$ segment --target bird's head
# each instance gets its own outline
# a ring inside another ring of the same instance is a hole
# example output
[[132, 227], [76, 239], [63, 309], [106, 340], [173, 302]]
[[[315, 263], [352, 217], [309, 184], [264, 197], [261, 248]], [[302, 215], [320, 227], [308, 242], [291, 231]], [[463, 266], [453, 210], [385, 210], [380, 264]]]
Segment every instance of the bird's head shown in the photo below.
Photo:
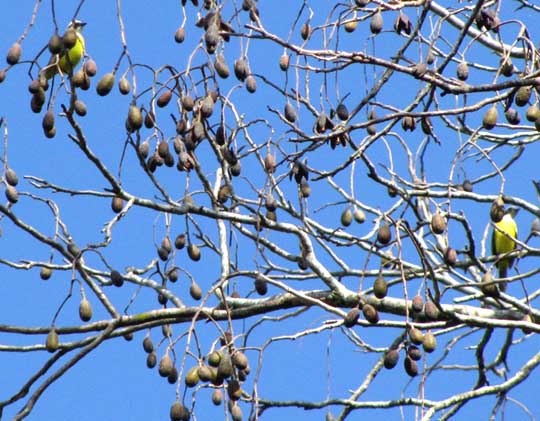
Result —
[[68, 24], [68, 29], [73, 29], [78, 32], [81, 32], [84, 27], [86, 24], [87, 23], [80, 20], [74, 19], [76, 20], [71, 21], [69, 25]]
[[509, 207], [505, 209], [505, 215], [509, 215], [513, 218], [516, 216], [519, 211], [519, 208], [515, 207]]

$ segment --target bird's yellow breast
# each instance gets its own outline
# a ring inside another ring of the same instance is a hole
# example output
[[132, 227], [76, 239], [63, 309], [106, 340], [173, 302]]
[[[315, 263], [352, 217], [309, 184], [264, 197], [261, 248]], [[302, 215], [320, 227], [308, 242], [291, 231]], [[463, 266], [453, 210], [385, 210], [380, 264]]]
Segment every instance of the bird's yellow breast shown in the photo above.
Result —
[[[515, 241], [508, 237], [509, 236], [513, 238], [517, 238], [517, 226], [515, 221], [511, 215], [505, 215], [502, 220], [495, 224], [499, 230], [494, 230], [493, 234], [494, 238], [494, 248], [493, 252], [496, 254], [500, 254], [507, 253], [515, 249]], [[504, 231], [507, 235], [503, 234]]]

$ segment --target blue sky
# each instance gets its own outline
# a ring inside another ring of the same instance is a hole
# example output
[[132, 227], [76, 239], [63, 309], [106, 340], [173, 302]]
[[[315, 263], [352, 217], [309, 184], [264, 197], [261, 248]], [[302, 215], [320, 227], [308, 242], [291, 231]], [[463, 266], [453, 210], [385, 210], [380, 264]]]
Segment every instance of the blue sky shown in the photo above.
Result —
[[[166, 419], [177, 389], [146, 367], [142, 341], [146, 332], [138, 332], [130, 343], [121, 338], [106, 341], [47, 390], [27, 419], [130, 420]], [[357, 387], [379, 356], [361, 351], [338, 329], [294, 340], [271, 343], [265, 351], [257, 386], [260, 397], [277, 400], [322, 400], [327, 397], [342, 398]], [[79, 121], [90, 146], [115, 176], [121, 171], [122, 184], [129, 192], [153, 199], [157, 193], [140, 168], [133, 150], [129, 147], [121, 168], [119, 164], [126, 138], [124, 123], [131, 96], [121, 96], [116, 88], [104, 99], [95, 94], [97, 79], [114, 68], [122, 50], [115, 7], [110, 1], [84, 3], [78, 17], [86, 22], [87, 53], [98, 63], [98, 73], [89, 91], [79, 93], [88, 107], [88, 115]], [[105, 191], [107, 183], [67, 137], [71, 130], [58, 116], [58, 135], [51, 141], [42, 136], [41, 117], [29, 110], [27, 64], [22, 64], [9, 71], [6, 80], [0, 87], [0, 117], [5, 117], [9, 131], [8, 162], [20, 175], [32, 175], [72, 189]], [[48, 326], [72, 287], [72, 294], [55, 321], [60, 327], [79, 325], [80, 282], [71, 283], [71, 272], [55, 273], [49, 282], [40, 281], [37, 269], [17, 272], [2, 265], [0, 269], [1, 324], [31, 327]], [[130, 1], [121, 5], [129, 52], [134, 63], [144, 63], [155, 69], [167, 63], [182, 71], [203, 31], [194, 27], [194, 8], [189, 4], [185, 44], [176, 44], [172, 38], [183, 18], [179, 2], [162, 2], [150, 8], [146, 2]], [[133, 265], [143, 266], [155, 258], [155, 246], [166, 233], [165, 217], [143, 209], [134, 209], [115, 227], [112, 243], [104, 253], [109, 264], [121, 271]], [[258, 92], [251, 96], [232, 74], [226, 81], [220, 80], [220, 92], [229, 94], [247, 120], [265, 117], [276, 129], [273, 133], [265, 123], [258, 122], [250, 132], [260, 144], [269, 139], [290, 152], [295, 148], [286, 140], [293, 136], [269, 109], [283, 111], [283, 96], [257, 78]], [[55, 199], [74, 239], [81, 245], [102, 241], [101, 227], [113, 217], [109, 201], [87, 196], [70, 196], [34, 189], [27, 180], [21, 182], [20, 190]], [[382, 70], [356, 64], [343, 70], [336, 87], [334, 74], [329, 75], [329, 100], [320, 100], [323, 76], [311, 73], [310, 98], [314, 106], [328, 110], [349, 93], [345, 102], [351, 110], [364, 96]], [[252, 331], [246, 352], [253, 368], [246, 387], [251, 391], [257, 368], [258, 350], [271, 336], [292, 335], [304, 329], [315, 328], [336, 316], [316, 309], [280, 323], [268, 321]], [[303, 71], [290, 70], [287, 80], [277, 66], [283, 47], [255, 40], [249, 46], [250, 67], [254, 74], [263, 74], [281, 89], [303, 88]], [[4, 380], [0, 386], [0, 401], [10, 396], [51, 356], [43, 351], [27, 353], [0, 353], [0, 366]], [[431, 182], [448, 182], [453, 155], [465, 138], [460, 139], [437, 120], [437, 133], [441, 135], [442, 146], [430, 141], [425, 166]], [[3, 219], [1, 223], [0, 258], [47, 260], [51, 252]], [[505, 192], [537, 204], [530, 179], [535, 176], [538, 147], [534, 142], [507, 175]], [[325, 225], [337, 227], [345, 201], [324, 183], [313, 184], [307, 212]], [[260, 4], [264, 25], [284, 38], [299, 42], [298, 29], [290, 31], [301, 3], [284, 1]], [[35, 3], [21, 0], [15, 5], [6, 5], [0, 17], [0, 51], [6, 51], [25, 29]], [[356, 33], [340, 36], [340, 49], [389, 55], [393, 52], [395, 36], [387, 32], [368, 39], [367, 23], [361, 23]], [[121, 289], [105, 289], [118, 309], [132, 314], [158, 308], [156, 293], [128, 284]], [[30, 60], [43, 48], [54, 30], [49, 2], [42, 4], [35, 23], [23, 44], [23, 59]], [[358, 163], [354, 177], [356, 198], [368, 206], [387, 210], [393, 202], [382, 188], [366, 176], [366, 168]], [[203, 247], [203, 260], [195, 264], [179, 252], [176, 263], [187, 268], [206, 292], [219, 275], [219, 258]], [[380, 372], [364, 399], [398, 398], [408, 379], [400, 365], [396, 370]], [[426, 392], [429, 399], [445, 398], [452, 390], [463, 390], [475, 381], [475, 376], [442, 371], [428, 380]], [[399, 174], [407, 171], [407, 162], [395, 137], [389, 136], [386, 144], [380, 141], [369, 152], [382, 174], [388, 176], [383, 167], [392, 165]], [[401, 108], [411, 102], [423, 82], [399, 77], [373, 101]], [[23, 196], [15, 208], [18, 216], [53, 236], [55, 223], [46, 207]], [[453, 200], [452, 211], [466, 213], [478, 242], [483, 238], [490, 201]], [[489, 170], [490, 165], [471, 153], [459, 163], [453, 183], [475, 178]], [[387, 347], [401, 331], [397, 329], [354, 328], [361, 339], [376, 347]], [[351, 150], [322, 148], [307, 159], [311, 166], [328, 169], [347, 158]], [[253, 197], [250, 183], [261, 189], [266, 179], [254, 160], [244, 160], [242, 174], [247, 178], [237, 184], [239, 191]], [[326, 410], [269, 409], [263, 419], [321, 420]], [[160, 168], [156, 174], [174, 198], [182, 198], [186, 186], [185, 173]], [[211, 389], [197, 391], [197, 420], [222, 418], [224, 409], [210, 404]], [[536, 351], [539, 339], [533, 337], [511, 349], [509, 369], [515, 370]], [[472, 364], [479, 333], [465, 340], [448, 364]], [[240, 236], [238, 257], [231, 248], [242, 269], [254, 269], [257, 258], [253, 245]], [[458, 419], [487, 418], [495, 398], [487, 398], [482, 404], [472, 403], [459, 412]], [[45, 336], [0, 333], [1, 345], [29, 345], [45, 342]], [[532, 378], [511, 394], [524, 401], [534, 415], [540, 413], [540, 404], [529, 397], [537, 379]], [[338, 253], [354, 269], [362, 270], [367, 254], [354, 247], [341, 247]], [[218, 336], [212, 324], [200, 323], [198, 337], [203, 355], [207, 353]], [[174, 125], [169, 115], [177, 111], [172, 103], [157, 116], [168, 138], [174, 135]], [[234, 61], [245, 48], [234, 38], [224, 49], [231, 72]], [[188, 296], [189, 281], [184, 277], [170, 289], [189, 305], [197, 304]], [[499, 58], [474, 45], [467, 54], [493, 66]], [[309, 2], [315, 13], [315, 23], [322, 24], [332, 2]], [[57, 2], [56, 19], [63, 30], [75, 10]], [[408, 134], [398, 131], [415, 153], [426, 138], [419, 131]], [[139, 91], [150, 86], [153, 75], [144, 67], [135, 67]], [[497, 194], [501, 180], [489, 180], [475, 186], [475, 193]], [[216, 163], [209, 146], [203, 143], [197, 153], [200, 161], [209, 168]], [[458, 224], [450, 223], [452, 246], [462, 248], [466, 243]], [[86, 287], [85, 291], [94, 307], [93, 322], [109, 316]], [[318, 279], [289, 282], [298, 289], [316, 289], [325, 287]], [[252, 290], [252, 280], [240, 277], [233, 283], [243, 297]], [[296, 185], [287, 179], [279, 183], [297, 207]], [[365, 236], [373, 227], [373, 214], [364, 225], [352, 225], [350, 231]], [[185, 231], [185, 217], [172, 217], [170, 235]], [[304, 108], [300, 115], [300, 126], [310, 134], [313, 118]], [[517, 218], [524, 237], [534, 215], [523, 212]], [[522, 419], [524, 413], [514, 404], [506, 405], [508, 419]], [[246, 332], [257, 318], [234, 322], [235, 333]], [[401, 413], [396, 408], [387, 415], [379, 410], [367, 411], [367, 415], [398, 419]], [[215, 223], [197, 217], [197, 221], [215, 239]], [[350, 170], [334, 177], [349, 192]], [[296, 246], [273, 232], [268, 235], [296, 253]], [[20, 408], [20, 402], [3, 410], [5, 419], [11, 419]], [[506, 332], [497, 332], [489, 353], [493, 356]], [[416, 396], [419, 383], [418, 377], [405, 390], [404, 395]], [[506, 147], [492, 155], [500, 163], [513, 149]], [[107, 271], [96, 254], [89, 254], [86, 261]], [[346, 277], [342, 282], [353, 290], [359, 287], [357, 277]], [[56, 114], [69, 97], [61, 92], [54, 107]], [[191, 404], [193, 389], [185, 393], [182, 380], [180, 397]], [[186, 340], [180, 339], [175, 349], [180, 362]], [[536, 266], [534, 258], [520, 263], [520, 271]], [[455, 97], [438, 98], [442, 106], [453, 106]], [[471, 81], [487, 82], [482, 73], [471, 72]], [[395, 13], [385, 13], [385, 28], [390, 29]], [[364, 122], [368, 113], [363, 109], [352, 123]], [[155, 344], [162, 338], [159, 327], [151, 331]], [[413, 419], [414, 409], [404, 408], [404, 419]], [[184, 333], [186, 325], [172, 327], [175, 335]], [[400, 286], [391, 289], [391, 296], [401, 297]], [[363, 129], [355, 133], [355, 142], [366, 136]], [[206, 57], [200, 50], [193, 60], [198, 63]], [[128, 70], [125, 59], [119, 67], [119, 75]], [[517, 284], [509, 290], [518, 296], [522, 291]], [[450, 44], [457, 33], [449, 29], [447, 36]], [[467, 117], [479, 124], [481, 113]], [[193, 180], [190, 189], [200, 191], [200, 184]], [[534, 17], [525, 10], [518, 17], [526, 19]], [[195, 365], [195, 359], [189, 356], [185, 368]], [[429, 365], [438, 357], [437, 353], [427, 356]], [[452, 338], [446, 335], [438, 339], [441, 345]], [[38, 61], [43, 65], [48, 59], [47, 51]], [[246, 419], [251, 407], [241, 405]], [[327, 255], [322, 262], [336, 266]], [[348, 419], [364, 418], [361, 411]], [[310, 47], [323, 39], [317, 34]], [[240, 135], [238, 146], [245, 146], [245, 139]], [[148, 94], [138, 104], [148, 104]], [[416, 282], [410, 289], [416, 292], [420, 284]], [[286, 164], [277, 173], [286, 174]], [[206, 204], [202, 194], [194, 195]], [[197, 86], [197, 96], [205, 91]], [[371, 260], [370, 269], [379, 264]]]

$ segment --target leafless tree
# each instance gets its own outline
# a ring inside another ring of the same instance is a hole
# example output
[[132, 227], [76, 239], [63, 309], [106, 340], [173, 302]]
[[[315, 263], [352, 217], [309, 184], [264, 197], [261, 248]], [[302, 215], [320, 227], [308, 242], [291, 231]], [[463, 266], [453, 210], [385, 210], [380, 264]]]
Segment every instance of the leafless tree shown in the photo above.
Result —
[[[534, 177], [540, 126], [538, 33], [534, 33], [540, 8], [528, 0], [459, 2], [379, 0], [278, 2], [182, 0], [175, 8], [184, 18], [177, 30], [156, 23], [152, 28], [168, 45], [130, 43], [129, 32], [144, 27], [116, 1], [117, 27], [98, 27], [104, 38], [120, 39], [118, 45], [104, 45], [87, 35], [84, 59], [71, 71], [64, 73], [47, 49], [47, 40], [32, 37], [40, 24], [51, 38], [48, 49], [68, 48], [60, 13], [82, 20], [95, 4], [52, 2], [51, 19], [39, 0], [7, 55], [8, 66], [0, 71], [0, 89], [32, 102], [29, 110], [3, 108], [0, 120], [3, 138], [2, 185], [6, 198], [0, 206], [2, 279], [22, 273], [27, 286], [38, 277], [62, 285], [61, 292], [45, 303], [49, 317], [29, 326], [25, 321], [1, 325], [1, 352], [39, 354], [41, 365], [27, 378], [11, 379], [16, 392], [0, 398], [0, 408], [24, 419], [51, 385], [107, 341], [128, 339], [147, 365], [175, 386], [162, 409], [174, 420], [192, 419], [212, 401], [231, 419], [264, 419], [288, 407], [342, 421], [385, 409], [391, 418], [449, 419], [471, 407], [486, 417], [534, 418], [536, 394], [514, 396], [515, 388], [526, 384], [540, 362], [536, 334], [540, 332], [535, 238], [540, 231]], [[42, 117], [42, 148], [64, 145], [62, 159], [93, 169], [95, 176], [78, 186], [59, 167], [53, 178], [26, 171], [44, 155], [24, 154], [24, 165], [15, 157], [24, 146], [12, 140], [34, 119], [32, 111]], [[270, 384], [285, 371], [295, 373], [294, 360], [326, 351], [327, 365], [311, 368], [327, 394], [306, 399], [293, 388], [278, 399]], [[521, 232], [513, 252], [493, 256], [488, 243], [496, 223], [509, 206], [521, 209], [517, 219]], [[297, 340], [311, 340], [318, 345], [277, 364], [275, 354], [290, 351]], [[115, 128], [123, 140], [98, 138], [102, 125]], [[99, 51], [121, 51], [115, 61], [98, 60]], [[514, 263], [504, 279], [495, 268], [508, 259]], [[92, 110], [111, 109], [105, 121], [92, 117]], [[59, 74], [47, 81], [44, 71], [52, 66]], [[334, 378], [345, 368], [346, 388]], [[185, 56], [169, 53], [176, 42]], [[152, 237], [139, 233], [151, 226]]]

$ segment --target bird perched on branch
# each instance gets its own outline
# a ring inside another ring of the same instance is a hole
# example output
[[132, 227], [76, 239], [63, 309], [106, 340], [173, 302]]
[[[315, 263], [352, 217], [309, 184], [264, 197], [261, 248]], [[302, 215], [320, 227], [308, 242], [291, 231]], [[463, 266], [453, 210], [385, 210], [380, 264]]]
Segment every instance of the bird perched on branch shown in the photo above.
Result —
[[[510, 206], [509, 208], [505, 209], [503, 218], [495, 224], [492, 235], [492, 254], [497, 255], [503, 255], [512, 252], [516, 247], [515, 239], [517, 239], [518, 231], [517, 225], [514, 219], [519, 209]], [[507, 269], [511, 267], [515, 258], [501, 257], [496, 264], [499, 272], [499, 278], [507, 278]], [[501, 290], [506, 290], [506, 284], [501, 282]]]
[[49, 48], [52, 52], [58, 50], [58, 53], [52, 55], [47, 66], [42, 70], [42, 74], [47, 79], [51, 79], [60, 71], [65, 74], [71, 74], [83, 56], [85, 49], [85, 40], [82, 34], [82, 30], [86, 23], [79, 20], [74, 20], [69, 24], [67, 29], [57, 46], [51, 46], [52, 40], [49, 44]]

